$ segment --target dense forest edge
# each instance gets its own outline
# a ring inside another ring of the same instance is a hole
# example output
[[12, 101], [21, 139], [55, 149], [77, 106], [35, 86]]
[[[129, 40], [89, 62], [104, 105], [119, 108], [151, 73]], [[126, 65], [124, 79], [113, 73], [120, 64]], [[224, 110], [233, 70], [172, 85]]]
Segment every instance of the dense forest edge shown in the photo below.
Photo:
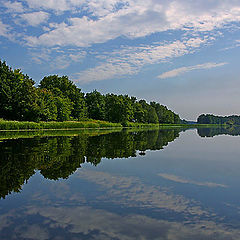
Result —
[[226, 116], [216, 116], [212, 114], [203, 114], [198, 117], [197, 122], [199, 124], [212, 124], [223, 125], [227, 126], [240, 125], [240, 116], [236, 115]]
[[92, 127], [97, 128], [101, 127], [142, 126], [150, 124], [178, 124], [185, 123], [180, 119], [179, 115], [175, 113], [159, 103], [155, 102], [148, 103], [144, 100], [138, 100], [134, 97], [126, 95], [117, 95], [111, 93], [104, 95], [96, 90], [89, 93], [84, 93], [66, 76], [51, 75], [43, 78], [38, 85], [27, 75], [22, 73], [20, 69], [13, 69], [7, 65], [5, 61], [0, 61], [0, 129], [30, 129], [69, 128], [73, 127], [77, 128]]
[[212, 128], [214, 127], [206, 128], [197, 128], [197, 132], [200, 137], [212, 137], [222, 135], [239, 136], [240, 136], [240, 126], [236, 125], [228, 126], [230, 125], [218, 125], [218, 127]]

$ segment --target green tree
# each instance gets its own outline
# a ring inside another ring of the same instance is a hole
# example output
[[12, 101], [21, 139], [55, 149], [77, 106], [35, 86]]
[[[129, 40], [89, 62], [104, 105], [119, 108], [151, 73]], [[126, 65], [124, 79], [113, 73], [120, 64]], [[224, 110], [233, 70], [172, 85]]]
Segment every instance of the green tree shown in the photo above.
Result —
[[150, 105], [155, 109], [158, 116], [158, 119], [159, 123], [169, 123], [171, 124], [176, 123], [180, 123], [180, 119], [179, 116], [167, 108], [167, 107], [155, 102], [151, 102]]
[[53, 93], [46, 89], [37, 89], [38, 91], [38, 104], [40, 108], [40, 119], [43, 121], [56, 121], [58, 118], [58, 112], [57, 103], [56, 105], [57, 100]]
[[140, 100], [139, 102], [142, 106], [142, 107], [144, 110], [144, 122], [147, 123], [158, 123], [158, 118], [155, 108], [150, 105], [144, 100]]
[[[44, 77], [41, 81], [39, 87], [42, 89], [47, 89], [51, 91], [56, 96], [60, 97], [65, 100], [59, 101], [62, 102], [68, 102], [68, 101], [72, 102], [72, 107], [70, 116], [74, 119], [80, 120], [86, 118], [87, 116], [87, 109], [84, 97], [84, 94], [73, 83], [73, 82], [69, 80], [67, 76], [64, 76], [60, 77], [57, 75], [52, 75], [50, 76]], [[69, 100], [66, 99], [68, 98]]]
[[56, 97], [55, 98], [55, 102], [57, 109], [57, 120], [60, 121], [66, 121], [71, 120], [71, 113], [73, 108], [73, 104], [72, 103], [68, 98], [65, 98], [58, 96]]
[[93, 92], [89, 93], [86, 94], [85, 99], [87, 105], [88, 113], [88, 117], [94, 119], [101, 120], [105, 120], [106, 111], [105, 106], [105, 97], [99, 92], [95, 90]]
[[132, 121], [133, 119], [133, 113], [134, 115], [133, 108], [131, 98], [126, 95], [125, 96], [121, 95], [118, 96], [114, 94], [107, 94], [106, 97], [106, 120], [107, 120], [111, 122], [119, 122], [124, 123], [128, 121]]
[[0, 100], [1, 98], [0, 105], [0, 117], [2, 117], [8, 119], [14, 119], [15, 117], [13, 113], [13, 100], [14, 102], [13, 95], [13, 89], [15, 89], [17, 84], [16, 77], [13, 71], [10, 67], [7, 66], [6, 62], [1, 62], [0, 60]]
[[138, 102], [137, 101], [134, 105], [134, 118], [135, 122], [143, 123], [145, 122], [145, 118], [146, 110], [144, 110], [143, 106]]
[[34, 86], [35, 82], [26, 75], [25, 75], [18, 69], [13, 71], [16, 77], [18, 84], [16, 91], [14, 95], [14, 104], [13, 108], [17, 117], [18, 120], [39, 121], [40, 119], [40, 108], [38, 104], [38, 99], [37, 90]]
[[[130, 97], [127, 95], [122, 95], [108, 94], [105, 96], [95, 90], [85, 96], [77, 86], [65, 76], [52, 75], [43, 78], [40, 83], [39, 88], [34, 87], [34, 81], [18, 69], [13, 70], [4, 62], [0, 61], [0, 117], [7, 119], [37, 121], [41, 120], [46, 121], [56, 120], [60, 121], [71, 120], [81, 120], [89, 117], [94, 119], [105, 120], [112, 122], [119, 122], [124, 124], [128, 122], [157, 123], [180, 123], [181, 121], [178, 115], [159, 103], [153, 102], [149, 104], [144, 100], [137, 101], [135, 97]], [[199, 121], [211, 123], [232, 124], [240, 124], [240, 119], [238, 116], [220, 117], [210, 115], [199, 117]]]
[[38, 121], [39, 119], [40, 109], [37, 103], [37, 92], [34, 86], [34, 81], [27, 76], [22, 73], [20, 69], [13, 70], [7, 66], [5, 62], [0, 62], [0, 111], [1, 117], [8, 119], [19, 120], [25, 120]]

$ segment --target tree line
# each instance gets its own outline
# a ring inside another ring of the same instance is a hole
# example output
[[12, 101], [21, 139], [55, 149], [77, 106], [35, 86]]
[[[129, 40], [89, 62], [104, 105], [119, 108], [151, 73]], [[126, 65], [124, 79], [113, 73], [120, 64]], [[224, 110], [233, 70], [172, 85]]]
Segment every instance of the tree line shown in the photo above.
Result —
[[212, 137], [220, 135], [224, 135], [239, 136], [240, 134], [240, 126], [236, 125], [225, 125], [223, 126], [207, 128], [198, 128], [197, 131], [199, 136], [202, 137]]
[[210, 114], [203, 114], [198, 117], [197, 122], [200, 124], [216, 124], [227, 125], [225, 124], [232, 125], [240, 125], [240, 116], [235, 115], [227, 116], [217, 116]]
[[126, 130], [109, 134], [94, 136], [90, 136], [86, 134], [79, 134], [78, 136], [38, 137], [23, 139], [11, 139], [0, 142], [0, 183], [0, 199], [13, 192], [19, 192], [28, 179], [35, 174], [36, 170], [40, 171], [41, 175], [45, 178], [55, 180], [62, 178], [66, 179], [85, 163], [90, 163], [96, 166], [101, 162], [102, 158], [107, 158], [109, 159], [135, 157], [138, 155], [144, 155], [146, 150], [160, 150], [170, 142], [174, 141], [179, 135], [180, 129], [173, 129], [169, 130], [130, 131]]
[[34, 81], [27, 75], [22, 73], [20, 69], [13, 69], [7, 65], [5, 61], [0, 61], [0, 118], [8, 120], [31, 121], [59, 121], [78, 120], [93, 119], [121, 123], [131, 122], [146, 123], [181, 123], [180, 116], [167, 108], [167, 107], [155, 102], [148, 103], [144, 100], [137, 100], [136, 97], [125, 95], [108, 94], [104, 95], [96, 90], [85, 94], [66, 76], [51, 75], [43, 78], [37, 88]]

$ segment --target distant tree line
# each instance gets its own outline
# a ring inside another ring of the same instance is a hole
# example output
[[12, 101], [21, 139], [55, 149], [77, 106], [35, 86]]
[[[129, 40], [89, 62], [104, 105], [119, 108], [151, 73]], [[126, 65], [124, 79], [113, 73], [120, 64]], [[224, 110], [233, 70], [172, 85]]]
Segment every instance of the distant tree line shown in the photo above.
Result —
[[235, 115], [227, 116], [217, 116], [210, 114], [203, 114], [198, 117], [197, 122], [200, 124], [219, 124], [224, 125], [222, 124], [235, 125], [240, 125], [240, 116]]
[[224, 135], [239, 136], [240, 134], [240, 126], [236, 125], [223, 125], [225, 126], [221, 126], [214, 128], [216, 127], [206, 128], [198, 128], [197, 131], [199, 136], [202, 137], [212, 137], [220, 135]]
[[151, 123], [181, 123], [179, 116], [165, 106], [155, 102], [148, 103], [144, 100], [137, 101], [136, 97], [130, 97], [127, 95], [108, 94], [104, 95], [95, 90], [93, 92], [85, 94], [66, 76], [51, 75], [43, 78], [38, 87], [34, 86], [35, 82], [27, 75], [23, 74], [19, 69], [13, 69], [4, 62], [0, 61], [0, 117], [8, 120], [31, 121], [56, 121], [83, 120], [89, 118], [99, 120], [103, 120], [111, 122], [118, 122], [123, 123], [128, 122]]

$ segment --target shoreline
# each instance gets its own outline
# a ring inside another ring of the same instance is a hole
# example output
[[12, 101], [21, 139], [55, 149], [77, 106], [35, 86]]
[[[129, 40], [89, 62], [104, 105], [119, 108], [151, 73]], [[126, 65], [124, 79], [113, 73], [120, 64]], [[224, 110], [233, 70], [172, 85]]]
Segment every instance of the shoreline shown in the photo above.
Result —
[[11, 132], [18, 131], [58, 131], [81, 130], [89, 130], [94, 129], [92, 130], [103, 129], [114, 129], [135, 128], [139, 129], [152, 128], [186, 128], [209, 127], [223, 127], [223, 125], [213, 124], [169, 124], [165, 123], [161, 124], [141, 123], [134, 123], [130, 122], [125, 124], [118, 123], [114, 123], [103, 121], [98, 120], [78, 121], [51, 122], [38, 122], [16, 121], [0, 120], [0, 132], [13, 131]]

